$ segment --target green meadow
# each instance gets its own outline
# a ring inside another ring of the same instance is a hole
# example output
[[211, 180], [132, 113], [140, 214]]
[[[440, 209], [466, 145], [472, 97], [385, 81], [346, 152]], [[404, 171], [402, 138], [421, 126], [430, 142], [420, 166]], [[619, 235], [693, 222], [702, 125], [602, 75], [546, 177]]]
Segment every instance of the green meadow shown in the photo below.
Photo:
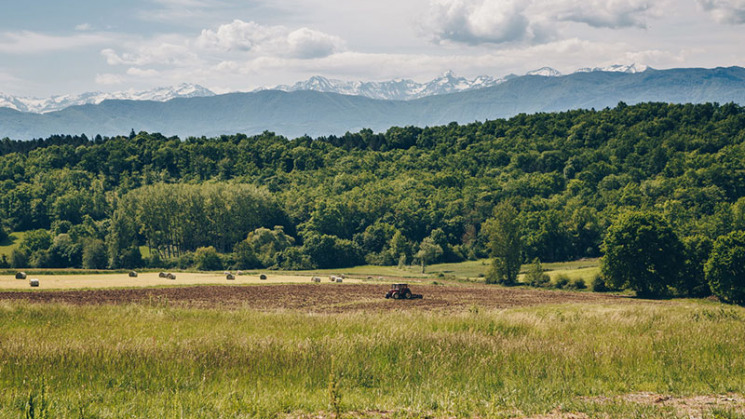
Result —
[[[744, 308], [703, 301], [684, 300], [625, 304], [576, 304], [489, 311], [474, 306], [464, 312], [354, 312], [338, 314], [178, 308], [161, 299], [147, 303], [110, 306], [37, 305], [20, 302], [0, 302], [0, 418], [117, 418], [150, 417], [173, 418], [371, 417], [375, 418], [526, 417], [560, 411], [599, 417], [687, 417], [669, 405], [631, 403], [621, 396], [643, 392], [682, 397], [745, 392], [745, 318]], [[697, 417], [742, 417], [742, 411], [708, 408]]]

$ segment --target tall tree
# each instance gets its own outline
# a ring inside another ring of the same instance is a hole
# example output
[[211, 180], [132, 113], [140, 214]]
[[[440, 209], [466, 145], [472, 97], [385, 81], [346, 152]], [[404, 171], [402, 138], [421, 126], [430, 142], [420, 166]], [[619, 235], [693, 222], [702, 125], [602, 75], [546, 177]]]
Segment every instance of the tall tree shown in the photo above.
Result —
[[426, 273], [425, 272], [426, 265], [437, 259], [437, 258], [443, 254], [443, 250], [441, 246], [436, 243], [433, 237], [430, 236], [423, 239], [419, 247], [419, 251], [417, 252], [416, 256], [420, 261], [422, 269], [422, 273]]
[[487, 283], [498, 283], [508, 285], [516, 283], [522, 260], [522, 247], [520, 237], [520, 230], [517, 218], [518, 213], [511, 203], [503, 201], [494, 208], [494, 216], [484, 224], [489, 238], [490, 255], [492, 259], [492, 265], [486, 277]]
[[623, 214], [610, 226], [602, 246], [603, 256], [601, 263], [602, 273], [608, 283], [616, 288], [630, 288], [643, 297], [659, 297], [668, 293], [668, 287], [676, 286], [684, 265], [684, 246], [666, 220], [660, 214], [634, 211]]

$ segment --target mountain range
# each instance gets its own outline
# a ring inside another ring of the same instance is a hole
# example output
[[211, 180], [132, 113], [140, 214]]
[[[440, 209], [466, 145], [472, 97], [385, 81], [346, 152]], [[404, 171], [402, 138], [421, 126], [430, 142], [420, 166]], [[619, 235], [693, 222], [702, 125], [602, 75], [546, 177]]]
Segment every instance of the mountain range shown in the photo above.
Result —
[[[475, 87], [447, 94], [435, 94], [407, 100], [375, 99], [363, 96], [305, 89], [286, 91], [278, 89], [195, 97], [177, 97], [163, 102], [151, 100], [104, 100], [100, 103], [75, 106], [43, 114], [24, 112], [8, 108], [0, 108], [0, 138], [26, 139], [44, 137], [54, 134], [118, 135], [128, 133], [131, 129], [181, 136], [212, 136], [237, 133], [254, 134], [267, 130], [293, 138], [306, 134], [311, 136], [338, 135], [367, 128], [382, 132], [392, 126], [416, 125], [423, 126], [439, 125], [454, 122], [465, 123], [513, 116], [520, 113], [529, 113], [612, 107], [623, 101], [629, 104], [653, 101], [673, 103], [733, 102], [745, 105], [745, 69], [737, 67], [710, 69], [678, 69], [662, 70], [630, 68], [616, 68], [614, 72], [591, 69], [566, 75], [556, 75], [548, 69], [542, 69], [534, 74], [506, 77], [500, 82], [481, 88]], [[323, 85], [320, 78], [315, 80], [318, 89]], [[442, 78], [459, 79], [450, 73]]]
[[[291, 85], [259, 88], [253, 91], [271, 90], [292, 91], [302, 91], [306, 90], [362, 96], [375, 99], [398, 100], [409, 100], [435, 95], [451, 93], [494, 86], [517, 76], [512, 74], [500, 79], [485, 75], [470, 79], [456, 76], [452, 71], [447, 71], [443, 75], [425, 83], [419, 83], [409, 79], [398, 79], [380, 82], [346, 81], [326, 78], [318, 75]], [[89, 104], [98, 104], [106, 100], [149, 100], [163, 102], [177, 98], [204, 97], [215, 96], [214, 92], [202, 86], [184, 83], [173, 87], [164, 87], [143, 91], [131, 90], [111, 93], [97, 92], [89, 92], [77, 95], [61, 95], [43, 99], [5, 95], [0, 92], [0, 107], [5, 107], [23, 112], [46, 113], [62, 110], [68, 107]], [[647, 66], [638, 66], [634, 64], [579, 69], [578, 72], [599, 71], [610, 71], [632, 73], [645, 70]], [[561, 76], [560, 72], [548, 66], [526, 73], [526, 75]]]

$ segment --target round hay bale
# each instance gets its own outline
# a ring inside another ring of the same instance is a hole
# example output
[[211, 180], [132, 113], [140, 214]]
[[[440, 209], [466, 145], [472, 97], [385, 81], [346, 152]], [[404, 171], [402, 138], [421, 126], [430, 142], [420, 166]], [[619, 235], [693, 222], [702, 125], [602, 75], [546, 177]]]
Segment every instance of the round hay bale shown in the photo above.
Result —
[[160, 272], [159, 274], [159, 278], [166, 278], [167, 276], [168, 275], [164, 272]]
[[35, 278], [33, 278], [29, 280], [29, 283], [31, 287], [39, 287], [40, 281], [39, 283], [39, 279]]
[[336, 281], [337, 283], [341, 283], [343, 282], [343, 278], [339, 277], [338, 277]]
[[175, 274], [171, 273], [169, 273], [166, 275], [167, 279], [175, 280], [176, 278]]
[[24, 272], [17, 272], [15, 276], [16, 279], [25, 279], [27, 278], [27, 274]]
[[343, 274], [342, 273], [339, 277], [339, 278], [344, 279], [346, 279], [346, 276]]
[[229, 273], [226, 275], [226, 279], [229, 280], [234, 280], [235, 278], [235, 276], [233, 274]]
[[138, 273], [135, 271], [130, 271], [128, 275], [130, 276], [128, 277], [138, 277]]
[[331, 276], [329, 278], [331, 283], [332, 282], [336, 282], [336, 278], [338, 277], [334, 276]]
[[367, 279], [368, 280], [372, 280], [373, 279], [372, 276], [368, 276]]
[[259, 277], [260, 280], [266, 280], [267, 278], [268, 277], [264, 274], [261, 274]]
[[224, 275], [227, 275], [225, 276], [232, 274], [228, 271], [226, 271], [225, 270]]
[[237, 271], [236, 275], [241, 276], [239, 275], [243, 275], [243, 271], [239, 271], [241, 270]]
[[312, 276], [311, 281], [315, 283], [319, 283], [321, 282], [321, 278], [319, 277], [313, 277]]

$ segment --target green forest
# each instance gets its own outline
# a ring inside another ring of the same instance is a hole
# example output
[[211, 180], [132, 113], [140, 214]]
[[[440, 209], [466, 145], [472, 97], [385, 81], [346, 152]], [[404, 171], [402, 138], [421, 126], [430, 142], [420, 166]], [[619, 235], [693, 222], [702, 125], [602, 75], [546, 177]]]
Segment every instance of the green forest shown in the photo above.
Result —
[[603, 243], [612, 224], [631, 210], [660, 222], [680, 240], [682, 251], [699, 251], [693, 271], [700, 272], [716, 239], [745, 228], [745, 108], [735, 104], [678, 105], [651, 103], [628, 106], [621, 102], [614, 108], [520, 115], [507, 119], [432, 127], [394, 127], [381, 134], [366, 130], [341, 136], [289, 139], [271, 133], [183, 139], [143, 132], [110, 138], [62, 135], [30, 141], [0, 140], [0, 239], [7, 242], [10, 232], [25, 232], [18, 247], [0, 262], [7, 267], [38, 267], [133, 268], [142, 266], [217, 269], [279, 268], [284, 269], [333, 268], [363, 264], [388, 265], [461, 261], [491, 256], [489, 225], [500, 203], [514, 207], [522, 260], [560, 261], [599, 256], [609, 251]]

